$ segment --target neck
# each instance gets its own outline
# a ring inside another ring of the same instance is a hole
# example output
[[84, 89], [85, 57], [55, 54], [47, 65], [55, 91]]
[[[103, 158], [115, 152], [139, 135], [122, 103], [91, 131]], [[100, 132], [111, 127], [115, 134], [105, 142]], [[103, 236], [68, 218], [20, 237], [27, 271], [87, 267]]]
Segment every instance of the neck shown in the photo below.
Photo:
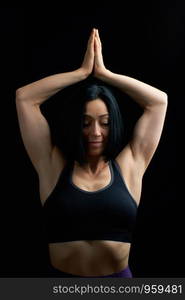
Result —
[[92, 174], [95, 175], [99, 173], [107, 164], [105, 161], [104, 157], [87, 157], [87, 161], [83, 166], [83, 167], [87, 172]]

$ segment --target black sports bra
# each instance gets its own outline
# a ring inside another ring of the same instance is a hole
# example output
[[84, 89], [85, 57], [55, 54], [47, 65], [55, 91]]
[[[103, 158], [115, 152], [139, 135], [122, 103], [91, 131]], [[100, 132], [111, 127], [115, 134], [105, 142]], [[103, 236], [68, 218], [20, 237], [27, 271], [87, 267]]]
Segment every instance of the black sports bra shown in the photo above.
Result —
[[111, 160], [109, 163], [111, 174], [111, 181], [107, 186], [97, 191], [91, 192], [83, 190], [72, 183], [72, 173], [74, 165], [72, 163], [65, 166], [54, 189], [45, 202], [43, 208], [44, 226], [47, 239], [49, 243], [83, 240], [107, 240], [127, 242], [131, 243], [137, 212], [137, 204], [129, 192], [126, 186], [123, 178], [120, 172], [119, 166], [115, 160]]

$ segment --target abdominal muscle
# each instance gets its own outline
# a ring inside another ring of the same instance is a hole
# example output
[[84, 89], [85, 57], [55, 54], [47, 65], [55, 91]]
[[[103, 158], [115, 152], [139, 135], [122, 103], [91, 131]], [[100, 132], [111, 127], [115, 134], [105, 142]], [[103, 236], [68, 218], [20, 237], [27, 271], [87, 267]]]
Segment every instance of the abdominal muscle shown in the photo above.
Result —
[[113, 241], [97, 240], [91, 241], [77, 241], [57, 243], [53, 243], [49, 244], [49, 249], [51, 264], [53, 267], [63, 272], [81, 276], [103, 276], [109, 275], [116, 272], [119, 272], [124, 269], [128, 266], [128, 261], [130, 249], [130, 243], [126, 243]]

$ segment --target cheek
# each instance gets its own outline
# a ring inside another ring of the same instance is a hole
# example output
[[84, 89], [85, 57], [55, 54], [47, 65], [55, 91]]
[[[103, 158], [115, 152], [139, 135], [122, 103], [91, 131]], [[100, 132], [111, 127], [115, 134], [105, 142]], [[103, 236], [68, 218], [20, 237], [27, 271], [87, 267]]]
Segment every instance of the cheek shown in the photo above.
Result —
[[[105, 138], [108, 137], [109, 133], [109, 128], [103, 129], [102, 127], [101, 132], [102, 134]], [[89, 133], [90, 135], [90, 130], [87, 128], [86, 128], [82, 130], [82, 133], [85, 138], [88, 137]]]
[[108, 129], [104, 130], [104, 136], [107, 137], [108, 137], [109, 133], [109, 129], [107, 128]]
[[87, 129], [83, 129], [82, 133], [84, 137], [88, 136], [88, 130]]

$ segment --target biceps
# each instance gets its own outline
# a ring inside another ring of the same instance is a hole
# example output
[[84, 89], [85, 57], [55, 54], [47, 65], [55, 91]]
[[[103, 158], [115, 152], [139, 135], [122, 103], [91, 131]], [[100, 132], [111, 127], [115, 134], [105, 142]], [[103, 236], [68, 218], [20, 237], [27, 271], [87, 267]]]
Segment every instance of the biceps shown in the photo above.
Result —
[[45, 164], [49, 162], [51, 156], [52, 146], [50, 131], [49, 126], [47, 121], [42, 114], [40, 110], [39, 106], [22, 103], [17, 103], [17, 109], [18, 117], [21, 133], [22, 138], [27, 152], [33, 164], [37, 171]]
[[164, 123], [166, 112], [166, 107], [165, 105], [161, 105], [160, 107], [145, 110], [142, 116], [140, 117], [135, 126], [132, 139], [130, 143], [133, 155], [136, 159], [141, 159], [145, 161], [145, 163], [146, 167], [149, 163], [159, 143]]

